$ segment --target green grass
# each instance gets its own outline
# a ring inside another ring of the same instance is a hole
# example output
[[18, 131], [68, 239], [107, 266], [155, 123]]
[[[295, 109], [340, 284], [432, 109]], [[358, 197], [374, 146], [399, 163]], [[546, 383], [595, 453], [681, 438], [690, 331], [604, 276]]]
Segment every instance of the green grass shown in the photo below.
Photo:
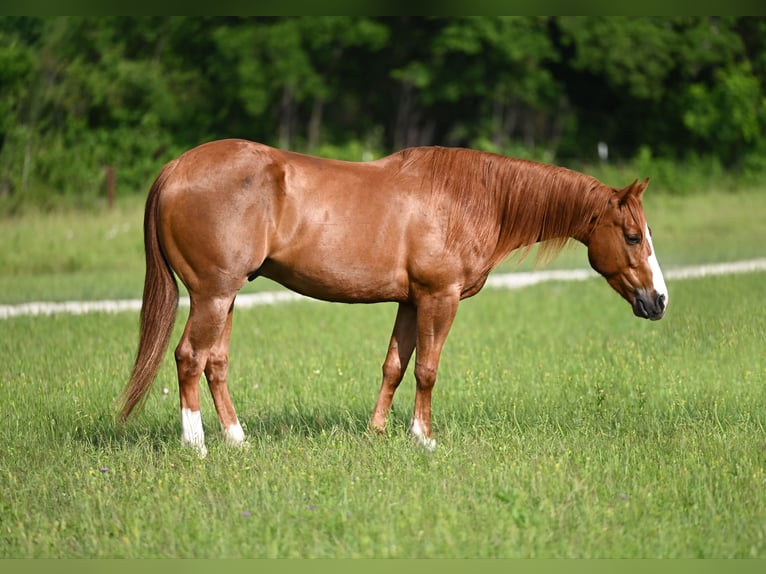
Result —
[[764, 274], [676, 282], [674, 308], [661, 323], [642, 322], [599, 279], [580, 284], [551, 284], [516, 292], [488, 291], [463, 306], [445, 352], [434, 404], [438, 450], [430, 456], [416, 448], [404, 434], [414, 395], [410, 378], [399, 390], [387, 438], [370, 436], [364, 428], [377, 391], [379, 366], [393, 314], [392, 306], [347, 306], [305, 302], [238, 313], [233, 344], [232, 393], [251, 444], [246, 451], [227, 448], [218, 435], [213, 406], [206, 397], [203, 408], [210, 452], [204, 462], [180, 447], [177, 396], [169, 357], [145, 410], [122, 431], [113, 425], [112, 404], [124, 381], [134, 345], [133, 314], [14, 319], [3, 324], [2, 353], [13, 360], [4, 370], [0, 396], [4, 452], [1, 472], [0, 547], [7, 557], [766, 557], [766, 481], [764, 445], [765, 364], [761, 352], [766, 320], [759, 309]]
[[[250, 441], [246, 451], [224, 446], [209, 396], [203, 392], [203, 416], [210, 454], [203, 461], [181, 446], [177, 391], [170, 352], [143, 411], [122, 429], [114, 425], [114, 402], [128, 375], [136, 343], [137, 314], [25, 317], [0, 322], [0, 352], [5, 359], [0, 381], [0, 558], [123, 557], [639, 557], [766, 558], [766, 362], [764, 355], [763, 273], [669, 282], [672, 302], [666, 318], [656, 324], [639, 320], [603, 280], [545, 284], [514, 292], [486, 290], [462, 304], [445, 350], [434, 396], [434, 428], [439, 445], [432, 455], [419, 450], [405, 433], [415, 395], [411, 372], [397, 394], [386, 437], [371, 436], [365, 429], [379, 386], [380, 369], [395, 311], [392, 305], [351, 306], [307, 301], [237, 312], [235, 319], [231, 371], [232, 396]], [[3, 221], [2, 242], [15, 234], [25, 238], [5, 255], [6, 302], [55, 296], [16, 286], [15, 278], [32, 279], [48, 260], [48, 276], [69, 287], [70, 297], [122, 293], [119, 283], [97, 286], [101, 266], [107, 277], [124, 277], [126, 296], [140, 295], [142, 266], [137, 226], [108, 242], [95, 241], [126, 214], [66, 215]], [[661, 260], [674, 264], [764, 256], [762, 220], [766, 200], [757, 194], [710, 194], [681, 200], [657, 196], [652, 224]], [[66, 253], [82, 263], [70, 272], [53, 260], [67, 226], [76, 235]], [[706, 235], [704, 223], [718, 220], [732, 224]]]

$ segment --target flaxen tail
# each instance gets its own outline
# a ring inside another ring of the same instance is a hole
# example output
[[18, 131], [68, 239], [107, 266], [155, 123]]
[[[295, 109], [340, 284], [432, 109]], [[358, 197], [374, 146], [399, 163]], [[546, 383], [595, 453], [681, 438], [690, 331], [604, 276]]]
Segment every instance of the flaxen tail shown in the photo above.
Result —
[[140, 406], [156, 376], [168, 346], [175, 322], [178, 302], [178, 287], [174, 276], [160, 245], [158, 231], [158, 209], [160, 193], [173, 166], [173, 162], [164, 168], [151, 187], [146, 203], [144, 221], [144, 235], [146, 267], [142, 307], [140, 317], [140, 335], [137, 353], [131, 376], [120, 399], [121, 404], [120, 421], [125, 422], [136, 406]]

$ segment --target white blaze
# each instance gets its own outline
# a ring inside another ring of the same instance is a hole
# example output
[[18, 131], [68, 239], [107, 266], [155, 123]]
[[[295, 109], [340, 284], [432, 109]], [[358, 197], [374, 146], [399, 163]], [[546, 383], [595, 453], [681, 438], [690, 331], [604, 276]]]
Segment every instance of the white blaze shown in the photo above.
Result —
[[649, 263], [652, 274], [653, 286], [657, 293], [664, 296], [665, 307], [667, 307], [669, 300], [669, 295], [658, 260], [656, 256], [648, 226], [646, 226], [645, 234], [650, 248]]

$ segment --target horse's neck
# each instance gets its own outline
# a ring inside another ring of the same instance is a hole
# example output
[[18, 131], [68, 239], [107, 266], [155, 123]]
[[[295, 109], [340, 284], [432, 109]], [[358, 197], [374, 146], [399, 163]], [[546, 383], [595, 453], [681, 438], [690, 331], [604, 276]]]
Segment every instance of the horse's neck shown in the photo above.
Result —
[[537, 216], [541, 232], [540, 240], [545, 241], [553, 239], [574, 239], [582, 241], [591, 219], [599, 214], [607, 200], [603, 196], [603, 185], [590, 176], [561, 167], [529, 162], [520, 163], [518, 175], [519, 185], [510, 188], [511, 201], [520, 201], [534, 207], [526, 213]]
[[539, 163], [510, 159], [498, 168], [497, 184], [501, 186], [505, 194], [504, 219], [501, 224], [501, 237], [497, 250], [504, 255], [520, 248], [523, 258], [535, 243], [543, 243], [542, 254], [546, 259], [556, 255], [570, 238], [586, 244], [593, 220], [598, 218], [606, 203], [603, 193], [604, 186], [592, 177], [563, 168]]

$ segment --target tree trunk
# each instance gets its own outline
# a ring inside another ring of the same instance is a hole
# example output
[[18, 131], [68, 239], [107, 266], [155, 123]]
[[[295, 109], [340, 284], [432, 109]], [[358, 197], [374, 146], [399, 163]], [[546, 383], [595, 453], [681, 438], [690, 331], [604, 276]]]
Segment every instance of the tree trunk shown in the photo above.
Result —
[[291, 87], [286, 85], [283, 89], [280, 105], [279, 145], [283, 149], [289, 149], [291, 142], [292, 130], [295, 104]]
[[508, 134], [504, 131], [505, 125], [504, 118], [507, 106], [504, 103], [500, 95], [496, 93], [493, 99], [491, 125], [492, 134], [491, 139], [493, 145], [500, 149], [507, 140]]
[[410, 134], [410, 126], [412, 122], [412, 113], [413, 87], [410, 82], [404, 81], [402, 86], [394, 129], [393, 140], [393, 146], [395, 151], [407, 147]]
[[313, 104], [308, 129], [308, 139], [307, 143], [309, 151], [314, 151], [318, 148], [320, 140], [324, 102], [320, 97], [315, 97]]

